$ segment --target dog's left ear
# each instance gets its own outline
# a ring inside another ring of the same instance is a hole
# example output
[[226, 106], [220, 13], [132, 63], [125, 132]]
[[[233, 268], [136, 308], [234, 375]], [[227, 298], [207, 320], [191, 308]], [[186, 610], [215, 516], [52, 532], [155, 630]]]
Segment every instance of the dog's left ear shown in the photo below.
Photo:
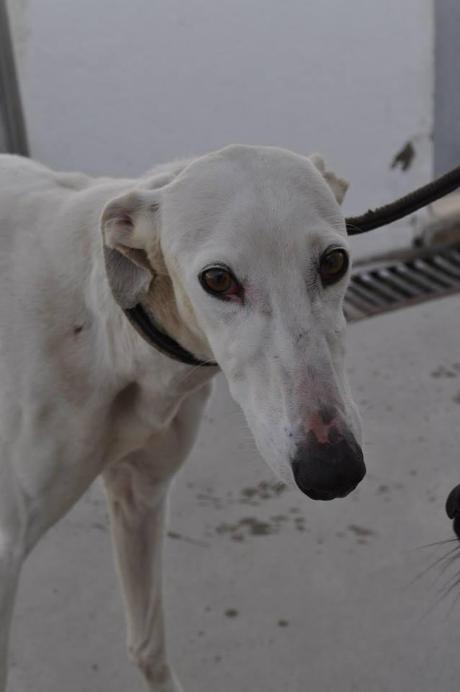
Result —
[[101, 224], [107, 277], [115, 299], [123, 308], [133, 307], [148, 290], [153, 279], [163, 266], [159, 237], [159, 203], [156, 193], [149, 191], [134, 191], [116, 198], [107, 204], [102, 213]]
[[349, 185], [349, 184], [345, 179], [338, 176], [332, 171], [327, 169], [326, 163], [321, 155], [315, 153], [308, 157], [311, 162], [316, 167], [328, 184], [334, 195], [338, 203], [342, 203]]

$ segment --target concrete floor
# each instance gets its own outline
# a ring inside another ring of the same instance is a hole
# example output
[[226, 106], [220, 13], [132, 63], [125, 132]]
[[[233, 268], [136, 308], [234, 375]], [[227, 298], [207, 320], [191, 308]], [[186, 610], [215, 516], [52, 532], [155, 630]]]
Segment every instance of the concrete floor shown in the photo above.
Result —
[[[177, 480], [173, 495], [166, 556], [167, 614], [172, 656], [187, 692], [330, 692], [434, 692], [456, 692], [460, 687], [460, 604], [453, 605], [460, 587], [438, 603], [440, 591], [460, 569], [460, 559], [442, 575], [440, 565], [413, 579], [452, 546], [420, 547], [453, 536], [443, 508], [448, 491], [460, 480], [460, 299], [452, 297], [353, 325], [349, 331], [349, 362], [352, 385], [364, 418], [368, 475], [354, 495], [331, 503], [316, 503], [292, 491], [278, 492], [274, 477], [256, 453], [242, 417], [230, 399], [222, 378], [192, 458]], [[143, 684], [125, 656], [123, 615], [114, 572], [103, 497], [97, 484], [63, 521], [49, 533], [29, 559], [22, 581], [14, 628], [10, 692], [137, 692]]]

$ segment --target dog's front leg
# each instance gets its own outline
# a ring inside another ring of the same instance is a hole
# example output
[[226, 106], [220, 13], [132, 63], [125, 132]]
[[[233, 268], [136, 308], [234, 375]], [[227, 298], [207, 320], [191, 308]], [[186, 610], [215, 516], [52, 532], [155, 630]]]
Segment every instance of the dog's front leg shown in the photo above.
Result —
[[128, 650], [133, 661], [143, 673], [149, 692], [182, 692], [182, 688], [168, 664], [165, 646], [161, 585], [162, 580], [161, 555], [166, 499], [171, 477], [184, 460], [195, 438], [202, 409], [208, 395], [208, 388], [203, 388], [184, 403], [178, 415], [167, 431], [152, 437], [148, 448], [136, 452], [104, 470], [104, 478], [109, 501], [117, 563], [124, 595], [128, 630]]
[[109, 502], [113, 535], [119, 574], [123, 590], [127, 621], [127, 641], [130, 657], [143, 673], [151, 692], [180, 692], [180, 687], [169, 668], [165, 648], [161, 585], [161, 550], [168, 481], [154, 478], [154, 462], [145, 451], [138, 451], [104, 472], [104, 476]]
[[[10, 543], [10, 536], [2, 536], [2, 542], [0, 548], [0, 692], [4, 692], [6, 688], [7, 672], [8, 642], [9, 633], [18, 580], [21, 567], [24, 556], [21, 548], [20, 539], [12, 538], [12, 543]], [[3, 534], [3, 526], [0, 530]]]
[[8, 646], [9, 634], [14, 605], [21, 568], [28, 552], [39, 536], [32, 531], [31, 513], [27, 501], [11, 467], [9, 458], [2, 457], [0, 467], [0, 692], [5, 692], [7, 683], [8, 653]]

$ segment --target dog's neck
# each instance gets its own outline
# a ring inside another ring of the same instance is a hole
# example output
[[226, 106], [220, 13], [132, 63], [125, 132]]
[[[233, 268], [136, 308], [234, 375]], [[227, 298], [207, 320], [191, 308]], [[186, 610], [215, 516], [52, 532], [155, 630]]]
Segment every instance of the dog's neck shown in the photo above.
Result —
[[196, 358], [204, 362], [214, 360], [210, 348], [205, 336], [198, 326], [193, 309], [186, 297], [182, 299], [185, 304], [185, 310], [186, 316], [181, 316], [178, 307], [171, 278], [165, 274], [157, 274], [153, 279], [148, 293], [141, 301], [142, 306], [152, 317], [157, 327], [173, 339], [183, 348]]

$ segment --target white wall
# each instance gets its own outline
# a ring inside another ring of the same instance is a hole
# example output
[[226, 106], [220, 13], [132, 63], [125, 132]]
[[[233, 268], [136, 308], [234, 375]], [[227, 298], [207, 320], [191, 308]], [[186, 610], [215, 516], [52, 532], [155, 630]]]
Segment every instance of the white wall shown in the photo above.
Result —
[[[433, 0], [283, 0], [9, 0], [18, 42], [23, 95], [33, 156], [55, 167], [121, 175], [139, 173], [154, 163], [219, 147], [230, 142], [276, 144], [306, 153], [318, 150], [353, 183], [344, 209], [351, 214], [382, 203], [430, 179], [432, 170]], [[407, 239], [409, 231], [396, 229], [376, 233], [360, 241], [360, 253]], [[409, 171], [389, 170], [393, 157], [409, 138], [415, 142], [416, 157]]]
[[460, 63], [460, 3], [456, 0], [435, 0], [435, 89], [434, 136], [434, 167], [437, 175], [441, 175], [451, 168], [459, 165], [460, 157], [460, 96], [458, 71]]

